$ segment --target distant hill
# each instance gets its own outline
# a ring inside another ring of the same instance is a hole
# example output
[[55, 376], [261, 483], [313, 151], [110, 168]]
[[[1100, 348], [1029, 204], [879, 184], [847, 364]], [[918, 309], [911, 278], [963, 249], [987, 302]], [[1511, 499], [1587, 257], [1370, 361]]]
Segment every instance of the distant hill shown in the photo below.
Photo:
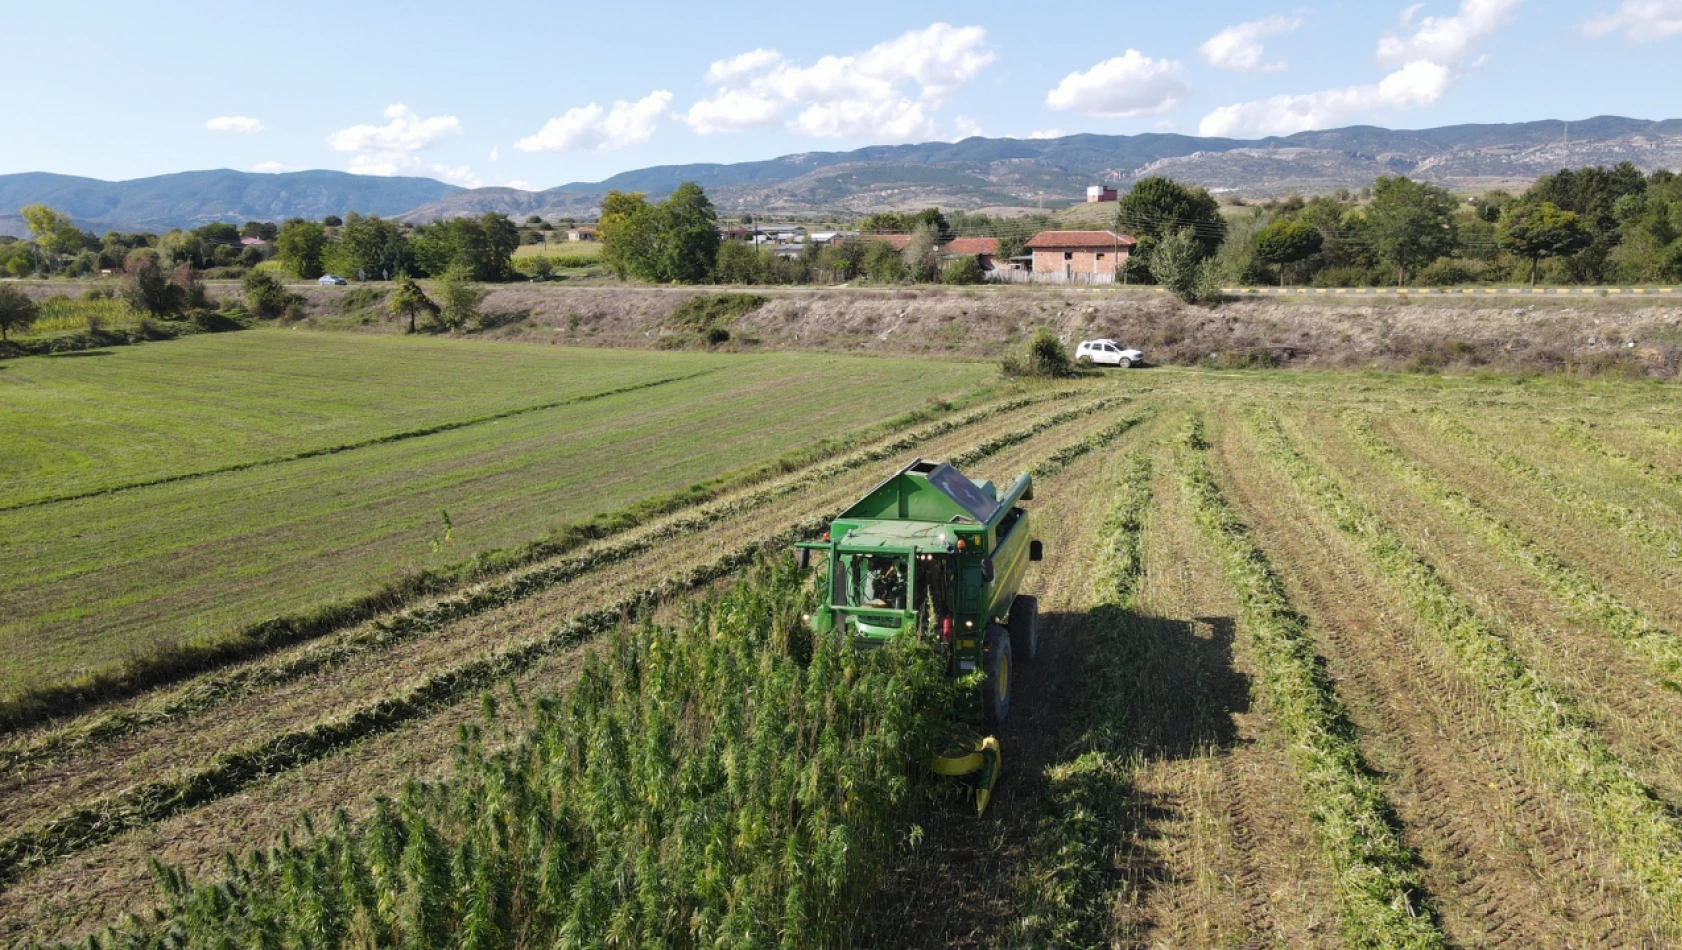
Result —
[[0, 233], [23, 233], [16, 209], [40, 201], [67, 212], [84, 227], [159, 230], [216, 221], [273, 220], [359, 211], [418, 222], [496, 211], [515, 216], [592, 216], [608, 189], [642, 191], [659, 198], [687, 180], [700, 183], [723, 213], [840, 214], [937, 206], [970, 210], [1055, 209], [1083, 201], [1086, 186], [1105, 182], [1125, 189], [1141, 177], [1164, 175], [1222, 192], [1261, 197], [1365, 187], [1382, 174], [1402, 174], [1464, 190], [1523, 187], [1541, 175], [1563, 168], [1631, 161], [1645, 170], [1682, 168], [1682, 120], [1651, 121], [1609, 116], [1570, 122], [1555, 120], [1403, 130], [1359, 126], [1254, 140], [1203, 138], [1175, 134], [1075, 135], [1046, 139], [985, 138], [789, 155], [757, 162], [660, 166], [627, 171], [600, 182], [569, 184], [541, 192], [504, 188], [463, 189], [425, 178], [381, 178], [326, 171], [263, 175], [226, 170], [190, 172], [115, 183], [42, 173], [0, 176]]
[[119, 182], [44, 173], [0, 174], [0, 233], [15, 233], [21, 221], [14, 216], [25, 205], [41, 202], [69, 214], [80, 226], [97, 232], [110, 229], [159, 231], [175, 227], [189, 228], [215, 221], [239, 223], [249, 220], [280, 221], [289, 217], [319, 218], [351, 211], [393, 216], [463, 189], [427, 178], [364, 176], [325, 170], [275, 174], [248, 173], [224, 169], [186, 172]]
[[[1027, 140], [974, 137], [960, 141], [795, 154], [758, 162], [661, 166], [624, 172], [600, 182], [568, 184], [521, 199], [521, 214], [588, 215], [608, 189], [642, 191], [659, 197], [686, 180], [701, 184], [724, 213], [863, 212], [936, 206], [968, 209], [1055, 208], [1082, 201], [1088, 184], [1109, 183], [1125, 189], [1142, 176], [1165, 175], [1214, 190], [1260, 197], [1365, 187], [1384, 174], [1403, 174], [1460, 189], [1521, 188], [1543, 174], [1563, 168], [1631, 161], [1645, 169], [1682, 169], [1682, 120], [1653, 121], [1601, 116], [1587, 120], [1451, 126], [1417, 131], [1360, 126], [1252, 140], [1204, 138], [1174, 134], [1082, 135]], [[413, 222], [490, 210], [507, 189], [464, 191], [410, 211], [404, 218]]]

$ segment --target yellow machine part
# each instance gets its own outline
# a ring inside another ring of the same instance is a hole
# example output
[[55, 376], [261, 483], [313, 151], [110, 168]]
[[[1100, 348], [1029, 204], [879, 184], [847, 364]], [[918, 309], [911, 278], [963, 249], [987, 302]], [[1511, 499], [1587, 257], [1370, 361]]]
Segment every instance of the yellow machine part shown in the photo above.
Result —
[[975, 777], [974, 786], [978, 816], [984, 812], [990, 800], [991, 792], [1002, 770], [1002, 750], [997, 738], [989, 736], [975, 741], [964, 741], [933, 757], [929, 767], [935, 774], [956, 778]]

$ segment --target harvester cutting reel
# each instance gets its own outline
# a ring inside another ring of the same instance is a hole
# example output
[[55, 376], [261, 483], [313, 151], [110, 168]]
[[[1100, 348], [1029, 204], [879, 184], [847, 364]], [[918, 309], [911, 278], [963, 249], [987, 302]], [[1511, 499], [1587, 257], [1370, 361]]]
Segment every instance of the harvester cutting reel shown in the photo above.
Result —
[[1002, 751], [999, 741], [993, 736], [982, 737], [967, 729], [955, 730], [942, 752], [932, 757], [929, 767], [936, 774], [954, 779], [959, 792], [966, 798], [973, 794], [978, 816], [984, 813], [1002, 771]]

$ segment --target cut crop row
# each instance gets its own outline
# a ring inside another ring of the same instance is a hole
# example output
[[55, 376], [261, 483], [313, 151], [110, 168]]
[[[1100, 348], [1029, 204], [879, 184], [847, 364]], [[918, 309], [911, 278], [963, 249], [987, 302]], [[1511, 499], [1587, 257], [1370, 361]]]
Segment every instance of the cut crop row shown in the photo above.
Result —
[[1107, 945], [1106, 933], [1118, 885], [1115, 867], [1118, 826], [1130, 794], [1132, 739], [1121, 729], [1130, 681], [1138, 641], [1130, 621], [1142, 572], [1141, 538], [1150, 504], [1151, 462], [1141, 453], [1131, 457], [1116, 489], [1116, 502], [1100, 526], [1091, 603], [1082, 633], [1083, 662], [1077, 679], [1063, 695], [1071, 732], [1054, 765], [1047, 769], [1044, 808], [1033, 841], [1020, 899], [1024, 909], [1014, 927], [1022, 945], [1037, 947], [1094, 947]]
[[1303, 495], [1364, 553], [1381, 576], [1407, 601], [1425, 629], [1444, 643], [1459, 661], [1459, 673], [1476, 686], [1488, 704], [1522, 737], [1538, 772], [1582, 803], [1628, 871], [1667, 920], [1682, 919], [1682, 825], [1664, 803], [1609, 750], [1585, 716], [1571, 701], [1554, 690], [1512, 652], [1499, 632], [1451, 589], [1425, 557], [1375, 513], [1337, 485], [1292, 445], [1274, 417], [1258, 411], [1252, 418], [1264, 450]]
[[1588, 453], [1638, 473], [1648, 479], [1667, 484], [1672, 487], [1682, 487], [1682, 472], [1672, 472], [1664, 469], [1649, 460], [1638, 458], [1614, 447], [1592, 433], [1592, 424], [1579, 420], [1560, 424], [1555, 430], [1562, 440]]
[[[527, 669], [545, 656], [598, 634], [629, 612], [664, 602], [675, 594], [715, 581], [750, 561], [758, 551], [783, 545], [816, 532], [828, 522], [822, 518], [803, 521], [762, 542], [749, 542], [703, 566], [657, 584], [611, 606], [567, 621], [552, 633], [437, 672], [400, 695], [371, 702], [354, 711], [235, 750], [226, 751], [199, 768], [82, 804], [55, 818], [0, 841], [0, 886], [32, 868], [100, 843], [130, 829], [144, 826], [233, 793], [251, 782], [318, 758], [329, 752], [424, 715], [512, 673]], [[977, 461], [1103, 407], [1112, 400], [1100, 400], [1056, 414], [1010, 433], [989, 439], [957, 458]], [[1128, 418], [1082, 441], [1089, 451], [1137, 422]]]
[[1518, 527], [1492, 513], [1483, 503], [1406, 456], [1376, 432], [1370, 420], [1352, 415], [1345, 420], [1354, 442], [1368, 455], [1401, 481], [1417, 489], [1459, 520], [1487, 545], [1526, 569], [1542, 583], [1567, 612], [1623, 640], [1662, 673], [1661, 683], [1669, 689], [1682, 691], [1682, 647], [1672, 633], [1657, 625], [1644, 611], [1600, 587], [1595, 581], [1545, 549]]
[[812, 585], [784, 558], [710, 603], [691, 609], [675, 629], [621, 627], [608, 648], [593, 656], [566, 698], [539, 700], [527, 727], [502, 751], [470, 736], [460, 749], [457, 775], [433, 785], [412, 783], [398, 800], [381, 800], [370, 820], [353, 824], [340, 813], [324, 828], [226, 865], [223, 879], [194, 885], [180, 869], [163, 869], [164, 903], [153, 922], [132, 921], [104, 938], [103, 947], [212, 948], [247, 946], [478, 948], [625, 946], [847, 947], [854, 943], [861, 908], [879, 885], [925, 776], [921, 764], [935, 747], [955, 692], [937, 654], [920, 638], [902, 638], [881, 650], [858, 650], [842, 637], [813, 638], [800, 618], [816, 602]]
[[[0, 730], [14, 730], [46, 719], [73, 714], [98, 703], [124, 698], [188, 676], [256, 657], [362, 623], [426, 597], [574, 551], [584, 545], [632, 530], [656, 519], [717, 498], [731, 490], [743, 488], [850, 451], [865, 439], [927, 421], [928, 413], [919, 410], [847, 439], [832, 440], [796, 453], [563, 528], [518, 548], [485, 552], [453, 566], [420, 572], [363, 596], [298, 615], [261, 621], [226, 637], [185, 642], [136, 659], [119, 668], [96, 673], [68, 683], [49, 684], [0, 702]], [[1078, 395], [1071, 389], [1005, 400], [924, 429], [936, 435], [1044, 401]], [[110, 726], [96, 726], [96, 734], [114, 726], [111, 736], [128, 735], [134, 730], [113, 719]], [[915, 436], [902, 436], [894, 444], [915, 445]], [[197, 700], [183, 696], [190, 712]], [[213, 685], [212, 694], [226, 689]]]
[[1295, 761], [1327, 855], [1335, 869], [1344, 935], [1352, 947], [1437, 948], [1445, 944], [1423, 884], [1418, 857], [1402, 840], [1394, 810], [1364, 764], [1348, 715], [1321, 663], [1305, 618], [1294, 608], [1276, 572], [1253, 538], [1251, 529], [1232, 509], [1211, 474], [1200, 419], [1192, 419], [1181, 439], [1182, 488], [1239, 598], [1245, 626], [1260, 662], [1258, 682]]
[[1652, 521], [1639, 511], [1607, 500], [1577, 486], [1517, 455], [1503, 450], [1459, 421], [1439, 413], [1432, 413], [1428, 417], [1435, 428], [1462, 443], [1478, 450], [1495, 461], [1502, 470], [1535, 486], [1564, 507], [1590, 514], [1627, 537], [1672, 560], [1682, 561], [1682, 534]]

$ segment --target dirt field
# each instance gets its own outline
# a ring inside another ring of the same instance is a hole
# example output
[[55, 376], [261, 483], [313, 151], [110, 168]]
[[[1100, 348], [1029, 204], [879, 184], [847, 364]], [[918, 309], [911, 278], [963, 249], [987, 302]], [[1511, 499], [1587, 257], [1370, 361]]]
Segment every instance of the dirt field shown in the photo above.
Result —
[[[566, 689], [596, 634], [633, 603], [664, 609], [735, 568], [734, 554], [811, 527], [905, 458], [954, 458], [968, 474], [1002, 480], [1040, 465], [1036, 516], [1049, 553], [1028, 587], [1040, 597], [1045, 650], [1020, 673], [1012, 718], [1002, 731], [1008, 776], [983, 819], [940, 805], [912, 817], [923, 830], [883, 889], [868, 925], [874, 946], [993, 947], [1064, 944], [1136, 947], [1674, 947], [1681, 938], [1682, 666], [1682, 411], [1663, 382], [1160, 370], [1130, 373], [985, 405], [614, 535], [406, 611], [5, 738], [0, 753], [0, 937], [73, 939], [152, 901], [148, 855], [212, 874], [218, 854], [271, 843], [304, 810], [361, 813], [411, 775], [446, 774], [458, 726], [475, 717], [480, 690], [512, 679], [525, 692]], [[714, 568], [686, 575], [703, 558], [664, 541], [705, 533]]]

